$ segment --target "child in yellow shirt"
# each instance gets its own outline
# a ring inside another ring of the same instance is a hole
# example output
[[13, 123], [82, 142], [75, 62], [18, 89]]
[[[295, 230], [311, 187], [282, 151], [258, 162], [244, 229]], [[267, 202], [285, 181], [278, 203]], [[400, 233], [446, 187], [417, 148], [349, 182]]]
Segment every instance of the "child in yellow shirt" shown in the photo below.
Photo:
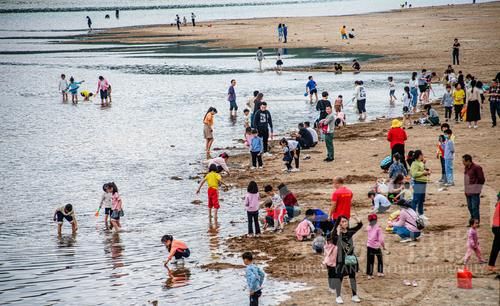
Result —
[[209, 168], [209, 172], [201, 182], [195, 194], [199, 194], [201, 188], [207, 181], [208, 188], [207, 192], [208, 196], [208, 200], [209, 218], [212, 219], [212, 207], [214, 210], [214, 220], [217, 221], [217, 214], [220, 207], [219, 202], [219, 194], [218, 189], [220, 184], [227, 186], [222, 180], [221, 175], [217, 171], [217, 167], [215, 164], [211, 164]]
[[458, 122], [459, 120], [462, 121], [462, 114], [461, 114], [465, 101], [465, 91], [462, 89], [460, 84], [456, 84], [455, 89], [452, 94], [454, 102], [453, 103], [455, 114], [455, 121]]

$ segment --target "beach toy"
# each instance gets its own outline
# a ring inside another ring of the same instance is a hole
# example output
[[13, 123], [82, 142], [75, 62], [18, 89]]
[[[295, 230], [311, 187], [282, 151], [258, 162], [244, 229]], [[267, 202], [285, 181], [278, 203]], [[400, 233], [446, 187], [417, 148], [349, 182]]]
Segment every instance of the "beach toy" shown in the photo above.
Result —
[[463, 289], [472, 289], [472, 274], [470, 271], [469, 272], [465, 266], [463, 270], [458, 270], [457, 273], [457, 287]]
[[99, 217], [100, 207], [99, 207], [95, 214], [95, 217]]
[[380, 166], [382, 170], [388, 170], [392, 163], [392, 158], [390, 154], [389, 156], [387, 156], [380, 162]]
[[307, 91], [306, 93], [305, 91], [304, 96], [307, 97], [308, 95]]

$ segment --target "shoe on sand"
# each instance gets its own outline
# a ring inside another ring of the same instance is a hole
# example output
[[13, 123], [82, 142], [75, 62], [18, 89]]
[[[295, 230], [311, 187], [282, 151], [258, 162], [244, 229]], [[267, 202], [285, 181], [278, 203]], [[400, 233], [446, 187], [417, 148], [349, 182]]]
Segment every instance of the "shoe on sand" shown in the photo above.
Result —
[[354, 295], [355, 296], [352, 296], [351, 300], [353, 301], [351, 302], [359, 303], [361, 302], [360, 298], [356, 295]]
[[339, 304], [343, 304], [344, 302], [341, 296], [338, 296], [336, 299], [336, 303]]
[[403, 280], [403, 284], [407, 286], [411, 286], [411, 282], [408, 280]]
[[400, 243], [406, 243], [412, 241], [412, 239], [408, 238], [400, 240]]

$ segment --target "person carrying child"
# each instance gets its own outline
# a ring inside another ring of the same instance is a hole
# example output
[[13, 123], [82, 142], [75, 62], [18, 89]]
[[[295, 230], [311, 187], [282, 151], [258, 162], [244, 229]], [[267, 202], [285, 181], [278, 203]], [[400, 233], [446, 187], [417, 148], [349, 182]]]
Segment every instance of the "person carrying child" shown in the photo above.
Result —
[[[259, 195], [257, 183], [254, 181], [250, 181], [247, 189], [247, 193], [244, 200], [245, 206], [247, 212], [248, 224], [248, 237], [257, 236], [261, 234], [259, 222], [258, 218], [259, 214]], [[255, 235], [254, 232], [254, 228], [255, 226]]]
[[108, 221], [109, 215], [111, 214], [112, 206], [112, 194], [113, 190], [111, 186], [107, 183], [103, 185], [103, 190], [104, 192], [101, 198], [101, 203], [100, 201], [99, 210], [104, 207], [105, 211], [105, 224], [107, 230], [109, 228]]
[[273, 192], [273, 188], [271, 185], [267, 185], [264, 190], [267, 195], [271, 198], [272, 205], [271, 208], [273, 209], [274, 227], [274, 232], [281, 232], [283, 231], [284, 223], [284, 216], [286, 212], [286, 208], [280, 196], [277, 194]]
[[262, 294], [262, 287], [264, 282], [265, 276], [264, 272], [258, 267], [253, 263], [253, 254], [250, 252], [246, 252], [242, 254], [243, 263], [247, 266], [245, 271], [247, 283], [249, 291], [250, 306], [258, 306], [258, 301]]
[[182, 261], [190, 256], [190, 251], [186, 243], [182, 241], [174, 239], [172, 235], [164, 235], [161, 239], [162, 244], [164, 244], [168, 251], [169, 255], [166, 261], [164, 261], [164, 266], [168, 269], [168, 263], [174, 258], [176, 259], [172, 263], [176, 264], [178, 260], [182, 260]]
[[[285, 163], [286, 167], [287, 168], [282, 170], [284, 171], [289, 172], [296, 172], [300, 171], [299, 167], [300, 159], [300, 145], [298, 141], [292, 140], [287, 140], [283, 137], [280, 141], [280, 145], [282, 146], [284, 155], [283, 160]], [[295, 161], [295, 169], [292, 169], [292, 161]]]
[[215, 164], [211, 164], [209, 168], [209, 173], [205, 177], [200, 183], [198, 188], [195, 194], [199, 194], [202, 187], [206, 181], [208, 186], [207, 193], [208, 197], [208, 201], [209, 219], [213, 218], [212, 217], [212, 209], [214, 209], [214, 220], [217, 221], [218, 211], [220, 207], [219, 200], [219, 193], [218, 189], [220, 184], [227, 186], [222, 180], [221, 175], [217, 171], [217, 167]]
[[256, 129], [252, 129], [252, 136], [253, 136], [250, 142], [250, 149], [252, 164], [251, 170], [255, 169], [258, 164], [258, 168], [261, 169], [263, 168], [262, 153], [263, 155], [263, 140], [262, 138], [258, 136], [258, 132]]
[[475, 253], [477, 257], [480, 264], [483, 264], [488, 262], [486, 260], [482, 258], [480, 249], [478, 236], [477, 229], [479, 225], [479, 220], [475, 219], [470, 219], [469, 222], [470, 229], [468, 230], [467, 241], [467, 250], [463, 260], [464, 260], [464, 266], [468, 264], [469, 260], [473, 253]]
[[377, 277], [384, 277], [383, 270], [383, 259], [381, 247], [385, 250], [384, 238], [383, 231], [377, 223], [377, 214], [370, 214], [368, 217], [369, 224], [367, 228], [367, 266], [366, 273], [368, 279], [372, 279], [373, 275], [375, 256], [377, 257]]
[[295, 234], [298, 241], [302, 241], [309, 240], [313, 237], [315, 230], [315, 228], [312, 222], [313, 219], [314, 221], [314, 210], [310, 209], [309, 208], [306, 212], [306, 216], [303, 221], [300, 222], [295, 230]]
[[54, 221], [57, 221], [58, 225], [58, 235], [61, 236], [62, 230], [63, 219], [66, 219], [72, 226], [72, 234], [76, 234], [78, 227], [76, 219], [76, 217], [72, 204], [67, 204], [63, 206], [56, 209], [53, 217]]

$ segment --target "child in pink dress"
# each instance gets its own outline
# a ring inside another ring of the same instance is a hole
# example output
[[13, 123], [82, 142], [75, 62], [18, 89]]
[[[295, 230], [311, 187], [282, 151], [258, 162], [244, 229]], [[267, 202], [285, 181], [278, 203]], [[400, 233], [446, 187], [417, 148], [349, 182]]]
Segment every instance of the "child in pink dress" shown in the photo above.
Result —
[[479, 226], [479, 220], [475, 219], [470, 219], [469, 223], [470, 227], [469, 232], [468, 230], [467, 249], [464, 259], [464, 265], [467, 265], [468, 262], [473, 253], [475, 253], [480, 263], [486, 263], [487, 261], [482, 258], [480, 249], [477, 231], [477, 227]]

